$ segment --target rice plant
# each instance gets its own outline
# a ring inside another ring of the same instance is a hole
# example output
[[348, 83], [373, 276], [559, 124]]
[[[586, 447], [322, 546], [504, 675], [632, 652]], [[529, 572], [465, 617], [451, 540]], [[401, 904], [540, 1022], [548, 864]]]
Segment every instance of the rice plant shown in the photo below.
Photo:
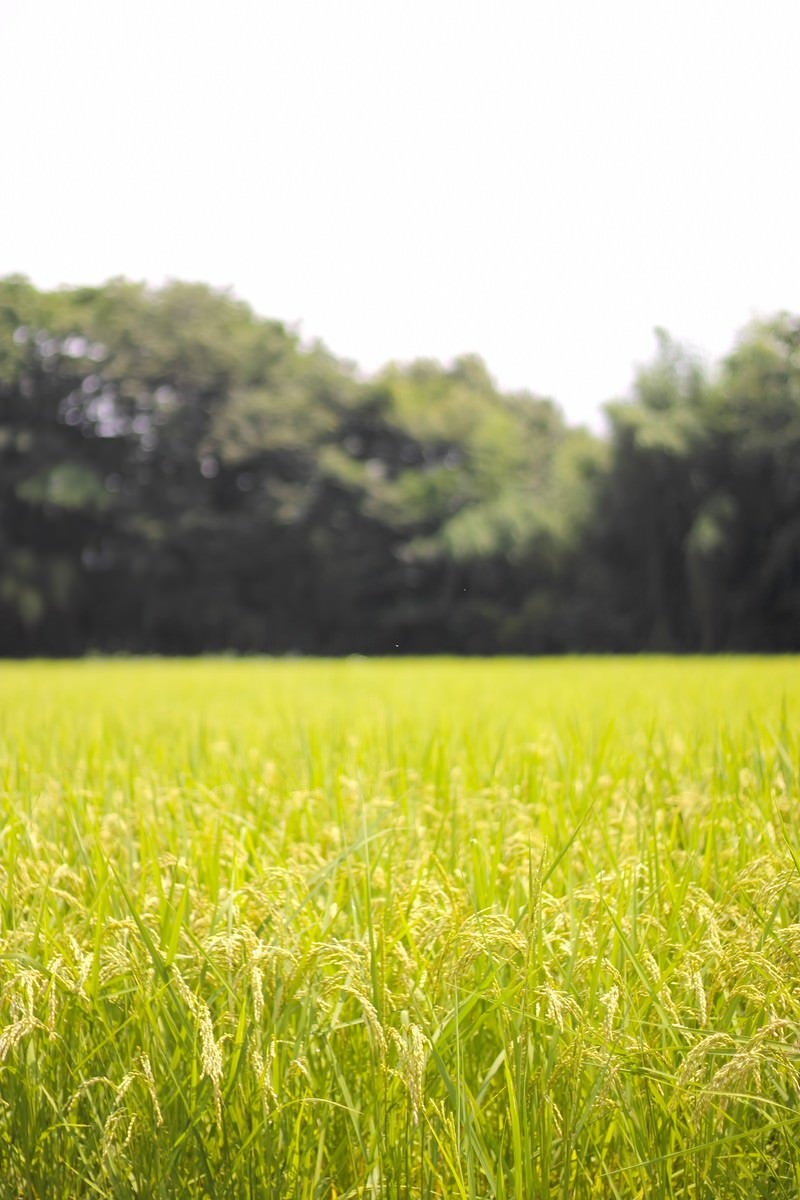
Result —
[[793, 660], [100, 662], [3, 664], [0, 673], [0, 1196], [289, 1198], [788, 1197], [800, 1194], [800, 872], [797, 731], [800, 678]]

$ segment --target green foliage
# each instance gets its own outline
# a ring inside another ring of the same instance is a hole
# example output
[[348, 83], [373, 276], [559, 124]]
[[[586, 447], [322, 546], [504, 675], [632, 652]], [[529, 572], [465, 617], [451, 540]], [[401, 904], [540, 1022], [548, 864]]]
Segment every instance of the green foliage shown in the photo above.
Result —
[[447, 366], [427, 360], [392, 366], [367, 382], [319, 345], [305, 346], [279, 322], [262, 319], [231, 295], [199, 284], [171, 283], [157, 290], [117, 278], [100, 287], [41, 293], [19, 276], [0, 281], [0, 654], [82, 653], [88, 650], [192, 653], [213, 650], [293, 652], [660, 650], [795, 649], [800, 637], [800, 335], [796, 319], [786, 314], [750, 326], [713, 377], [691, 353], [659, 329], [655, 359], [638, 370], [629, 400], [607, 405], [608, 437], [568, 428], [554, 403], [531, 394], [500, 392], [480, 358], [465, 355]]

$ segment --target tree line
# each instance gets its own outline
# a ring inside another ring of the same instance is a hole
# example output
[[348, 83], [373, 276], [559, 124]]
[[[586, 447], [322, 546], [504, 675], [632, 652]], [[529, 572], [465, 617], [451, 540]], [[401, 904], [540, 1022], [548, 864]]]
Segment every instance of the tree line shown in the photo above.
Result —
[[307, 654], [789, 651], [800, 649], [800, 319], [785, 313], [747, 326], [726, 358], [712, 370], [661, 331], [654, 356], [636, 375], [628, 399], [606, 405], [606, 434], [570, 427], [555, 402], [529, 393], [501, 392], [478, 357], [390, 366], [371, 378], [224, 292], [180, 281], [157, 289], [120, 279], [99, 286], [40, 291], [22, 276], [0, 279], [0, 654], [267, 652]]

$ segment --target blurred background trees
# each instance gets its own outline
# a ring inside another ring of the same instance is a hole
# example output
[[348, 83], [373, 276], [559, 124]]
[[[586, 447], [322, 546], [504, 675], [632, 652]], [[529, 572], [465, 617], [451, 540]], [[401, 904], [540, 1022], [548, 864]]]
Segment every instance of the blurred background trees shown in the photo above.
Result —
[[208, 651], [335, 653], [794, 650], [800, 648], [800, 320], [785, 314], [750, 326], [714, 375], [661, 330], [653, 361], [638, 372], [628, 401], [608, 404], [605, 436], [569, 427], [551, 400], [499, 391], [479, 357], [465, 356], [448, 366], [426, 361], [392, 366], [368, 381], [319, 345], [307, 347], [281, 323], [258, 318], [248, 306], [200, 284], [173, 283], [158, 290], [116, 279], [101, 287], [40, 292], [21, 276], [0, 280], [0, 655], [128, 651], [190, 654]]

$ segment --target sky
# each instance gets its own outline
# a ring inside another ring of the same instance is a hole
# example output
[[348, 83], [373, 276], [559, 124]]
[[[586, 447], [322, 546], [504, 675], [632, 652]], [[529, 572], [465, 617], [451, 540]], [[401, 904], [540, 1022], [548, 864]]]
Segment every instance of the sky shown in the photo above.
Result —
[[747, 321], [784, 309], [800, 312], [800, 169], [797, 164], [800, 20], [797, 0], [367, 0], [0, 0], [0, 275], [23, 272], [40, 287], [99, 282], [117, 274], [158, 284], [173, 277], [229, 288], [265, 316], [281, 319], [370, 373], [390, 361], [480, 353], [500, 386], [553, 397], [573, 421], [597, 423], [600, 404], [629, 393], [637, 366], [653, 358], [657, 325], [713, 361], [728, 352]]

